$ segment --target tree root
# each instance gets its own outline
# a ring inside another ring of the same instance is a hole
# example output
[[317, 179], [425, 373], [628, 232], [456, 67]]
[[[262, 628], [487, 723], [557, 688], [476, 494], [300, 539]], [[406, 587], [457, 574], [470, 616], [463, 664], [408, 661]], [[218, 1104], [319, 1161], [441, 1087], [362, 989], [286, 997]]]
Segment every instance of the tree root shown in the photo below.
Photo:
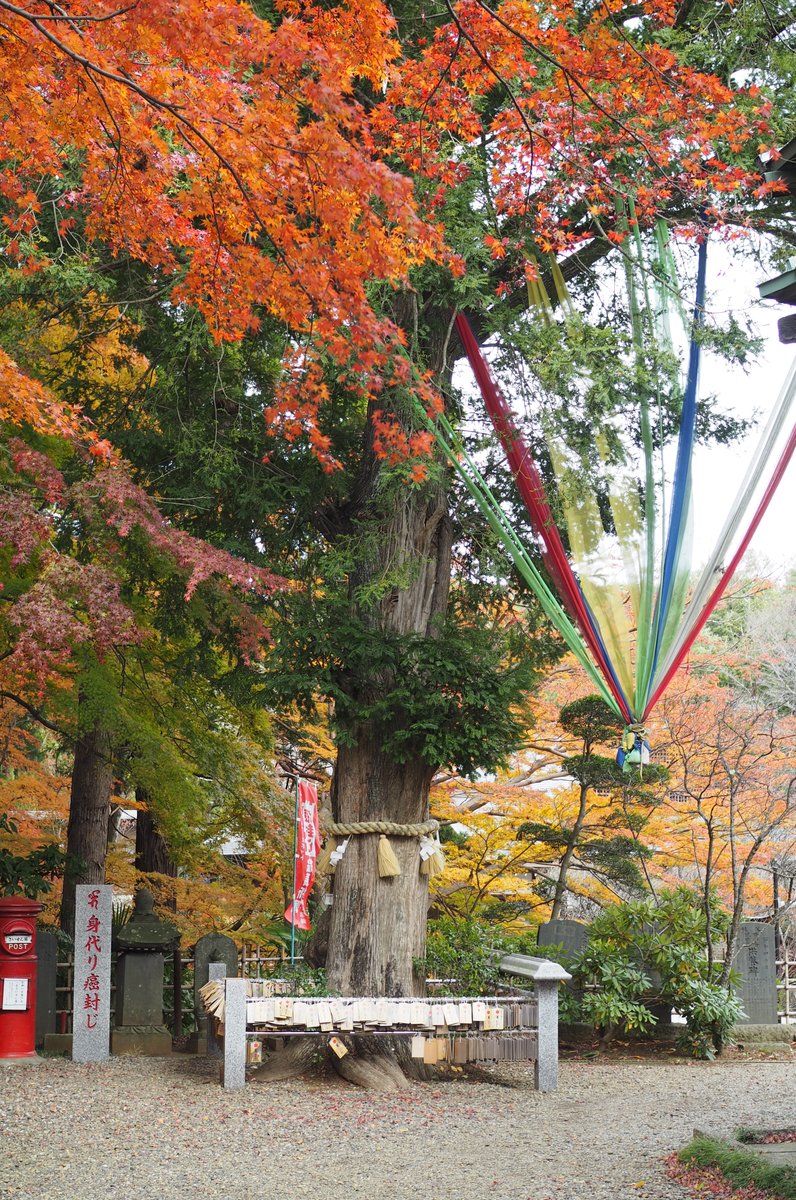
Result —
[[354, 1085], [367, 1090], [379, 1092], [399, 1092], [407, 1089], [408, 1081], [396, 1060], [391, 1053], [379, 1054], [361, 1054], [354, 1050], [342, 1058], [332, 1055], [332, 1061], [335, 1069], [340, 1076]]
[[273, 1052], [262, 1065], [251, 1068], [251, 1080], [256, 1083], [268, 1083], [297, 1078], [320, 1066], [320, 1056], [325, 1049], [325, 1060], [343, 1080], [364, 1089], [379, 1092], [406, 1091], [410, 1079], [429, 1080], [436, 1076], [436, 1070], [411, 1057], [408, 1038], [380, 1038], [378, 1050], [374, 1050], [373, 1042], [365, 1038], [341, 1038], [350, 1053], [341, 1058], [314, 1038], [299, 1037], [288, 1039], [283, 1047]]
[[300, 1037], [289, 1039], [281, 1049], [277, 1050], [260, 1066], [255, 1067], [252, 1072], [252, 1083], [267, 1083], [295, 1078], [305, 1074], [317, 1061], [317, 1043], [311, 1038]]

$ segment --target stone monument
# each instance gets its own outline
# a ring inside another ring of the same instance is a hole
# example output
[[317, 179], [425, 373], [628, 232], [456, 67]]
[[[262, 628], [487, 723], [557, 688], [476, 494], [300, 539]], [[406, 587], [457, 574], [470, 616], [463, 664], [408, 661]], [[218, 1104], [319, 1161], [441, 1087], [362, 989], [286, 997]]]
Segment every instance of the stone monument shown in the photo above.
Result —
[[76, 1062], [99, 1062], [107, 1060], [109, 1056], [111, 946], [112, 924], [112, 885], [76, 885], [75, 903], [72, 1060]]
[[172, 1043], [171, 1035], [163, 1021], [164, 953], [175, 945], [179, 936], [176, 927], [154, 915], [154, 897], [143, 888], [136, 893], [133, 916], [116, 934], [117, 957], [115, 1023], [111, 1038], [111, 1053], [119, 1055], [164, 1056], [171, 1055]]
[[225, 968], [222, 977], [238, 977], [238, 950], [234, 941], [226, 935], [217, 932], [204, 935], [197, 941], [194, 952], [194, 1003], [197, 1025], [197, 1033], [191, 1041], [191, 1048], [194, 1052], [203, 1054], [208, 1052], [208, 1017], [202, 1005], [199, 991], [210, 979], [209, 967], [211, 963], [223, 963]]
[[773, 926], [757, 921], [749, 921], [740, 923], [732, 966], [739, 976], [738, 995], [746, 1014], [740, 1023], [761, 1025], [778, 1023], [775, 953], [775, 934]]
[[584, 949], [588, 941], [589, 931], [588, 925], [569, 919], [554, 919], [540, 925], [538, 931], [538, 946], [560, 945], [565, 953], [572, 959]]
[[[553, 946], [560, 946], [566, 957], [566, 961], [569, 965], [588, 944], [589, 926], [573, 919], [553, 919], [539, 925], [537, 936], [538, 947]], [[579, 1000], [582, 995], [582, 990], [574, 985], [571, 978], [565, 983], [566, 990]], [[570, 1032], [576, 1034], [573, 1026]]]

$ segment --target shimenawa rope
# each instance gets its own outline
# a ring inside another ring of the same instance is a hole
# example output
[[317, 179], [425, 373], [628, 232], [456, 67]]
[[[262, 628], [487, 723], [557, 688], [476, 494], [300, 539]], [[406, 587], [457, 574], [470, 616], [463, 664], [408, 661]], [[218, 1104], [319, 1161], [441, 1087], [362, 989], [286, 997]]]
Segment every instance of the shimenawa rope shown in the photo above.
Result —
[[[439, 823], [433, 819], [418, 823], [405, 824], [389, 821], [334, 822], [326, 820], [322, 824], [327, 840], [316, 864], [316, 873], [321, 876], [331, 873], [344, 853], [347, 841], [338, 849], [338, 839], [347, 839], [353, 836], [378, 834], [377, 863], [380, 877], [385, 878], [401, 875], [400, 865], [387, 836], [420, 838], [422, 848], [425, 840], [438, 833]], [[421, 853], [421, 873], [430, 877], [439, 873], [444, 867], [444, 857], [437, 838], [434, 848], [428, 853]]]

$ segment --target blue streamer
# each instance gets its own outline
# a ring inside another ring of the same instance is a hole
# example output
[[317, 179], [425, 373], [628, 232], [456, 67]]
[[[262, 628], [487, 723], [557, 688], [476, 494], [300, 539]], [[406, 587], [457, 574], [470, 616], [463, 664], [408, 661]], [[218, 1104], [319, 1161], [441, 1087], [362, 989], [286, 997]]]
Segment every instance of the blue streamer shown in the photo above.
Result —
[[682, 409], [670, 516], [660, 590], [656, 602], [655, 633], [655, 647], [649, 687], [645, 702], [649, 700], [650, 690], [661, 648], [661, 642], [669, 613], [672, 591], [678, 563], [682, 537], [682, 529], [690, 480], [692, 455], [695, 438], [697, 407], [696, 401], [700, 354], [697, 332], [704, 324], [704, 310], [706, 283], [707, 239], [706, 233], [699, 247], [696, 293], [687, 379]]

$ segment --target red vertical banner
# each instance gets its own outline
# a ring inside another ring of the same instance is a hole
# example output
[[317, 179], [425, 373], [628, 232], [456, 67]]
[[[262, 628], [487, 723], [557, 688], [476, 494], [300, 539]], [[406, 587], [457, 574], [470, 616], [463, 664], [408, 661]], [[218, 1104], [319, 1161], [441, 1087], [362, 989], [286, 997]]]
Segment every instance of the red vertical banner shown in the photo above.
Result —
[[314, 882], [316, 862], [320, 847], [320, 840], [317, 791], [314, 784], [302, 780], [299, 784], [298, 803], [294, 894], [292, 902], [285, 911], [285, 919], [299, 929], [310, 930], [310, 921], [307, 909], [307, 901]]

